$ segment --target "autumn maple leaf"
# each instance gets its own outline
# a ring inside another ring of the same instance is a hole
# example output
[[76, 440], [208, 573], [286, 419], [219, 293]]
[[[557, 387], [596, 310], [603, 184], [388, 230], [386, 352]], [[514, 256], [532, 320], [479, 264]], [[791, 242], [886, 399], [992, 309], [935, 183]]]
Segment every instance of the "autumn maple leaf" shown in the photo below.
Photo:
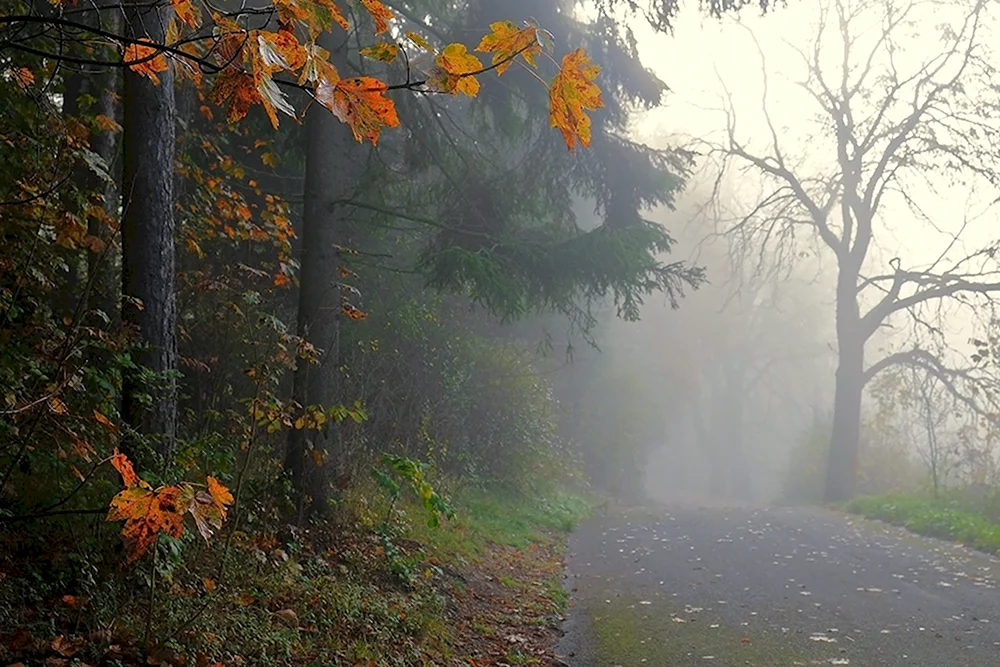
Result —
[[383, 82], [371, 77], [355, 77], [347, 79], [341, 79], [332, 86], [320, 86], [317, 90], [317, 100], [326, 106], [343, 122], [350, 126], [356, 140], [362, 142], [367, 138], [373, 145], [377, 143], [382, 126], [397, 127], [400, 123], [393, 101], [384, 96], [388, 86]]
[[125, 454], [122, 454], [116, 447], [110, 461], [113, 467], [119, 472], [122, 477], [123, 483], [127, 489], [139, 486], [146, 489], [152, 488], [135, 473], [132, 463]]
[[175, 486], [161, 487], [153, 491], [147, 485], [127, 488], [114, 497], [107, 517], [108, 521], [125, 521], [122, 533], [128, 555], [130, 563], [142, 556], [156, 541], [161, 532], [177, 538], [183, 534], [183, 511], [180, 504], [182, 489]]
[[475, 55], [468, 53], [466, 46], [455, 42], [445, 47], [435, 60], [437, 68], [430, 82], [432, 86], [442, 91], [454, 94], [463, 93], [474, 98], [479, 93], [480, 83], [473, 74], [482, 71], [483, 65]]
[[185, 23], [192, 29], [197, 29], [201, 23], [201, 17], [200, 10], [193, 4], [192, 0], [171, 0], [172, 7], [178, 18]]
[[200, 533], [207, 542], [217, 529], [221, 528], [227, 513], [227, 507], [234, 501], [231, 491], [210, 475], [207, 479], [207, 490], [196, 489], [189, 485], [185, 487], [181, 495], [179, 505], [185, 508], [192, 516]]
[[157, 49], [151, 40], [144, 38], [136, 42], [126, 45], [124, 52], [124, 62], [133, 72], [147, 77], [155, 84], [160, 83], [157, 73], [168, 70], [168, 63], [164, 54]]
[[378, 35], [388, 31], [388, 21], [395, 19], [394, 13], [378, 0], [361, 0], [363, 6], [368, 11], [375, 23], [375, 34]]
[[600, 89], [594, 82], [600, 71], [600, 67], [592, 64], [583, 49], [578, 49], [564, 56], [561, 69], [552, 82], [550, 89], [550, 126], [560, 129], [569, 150], [573, 151], [578, 140], [585, 147], [590, 145], [591, 137], [591, 121], [584, 110], [593, 110], [603, 106]]
[[396, 58], [400, 51], [399, 45], [386, 41], [381, 41], [371, 46], [366, 47], [359, 50], [360, 55], [370, 59], [388, 63], [392, 63]]
[[212, 88], [209, 92], [209, 99], [214, 103], [220, 106], [228, 102], [227, 119], [229, 123], [235, 123], [245, 117], [252, 105], [261, 102], [261, 97], [252, 76], [242, 70], [227, 68], [215, 78]]
[[492, 64], [496, 66], [498, 75], [502, 75], [513, 63], [517, 55], [521, 55], [528, 64], [535, 66], [535, 58], [541, 51], [541, 46], [538, 39], [537, 28], [529, 26], [522, 29], [510, 21], [499, 21], [491, 24], [491, 33], [483, 37], [475, 51], [493, 54]]

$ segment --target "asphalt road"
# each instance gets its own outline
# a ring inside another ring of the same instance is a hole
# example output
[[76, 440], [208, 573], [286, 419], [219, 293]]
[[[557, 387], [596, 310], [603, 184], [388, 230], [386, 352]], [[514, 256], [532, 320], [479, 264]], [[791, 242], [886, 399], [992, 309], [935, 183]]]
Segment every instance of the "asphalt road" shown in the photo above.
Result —
[[934, 667], [1000, 667], [1000, 560], [955, 545], [914, 536], [897, 528], [820, 509], [785, 509], [667, 508], [589, 522], [569, 539], [567, 586], [571, 591], [571, 611], [559, 652], [571, 667], [639, 666], [674, 667], [701, 665], [780, 667], [787, 665], [826, 665]]

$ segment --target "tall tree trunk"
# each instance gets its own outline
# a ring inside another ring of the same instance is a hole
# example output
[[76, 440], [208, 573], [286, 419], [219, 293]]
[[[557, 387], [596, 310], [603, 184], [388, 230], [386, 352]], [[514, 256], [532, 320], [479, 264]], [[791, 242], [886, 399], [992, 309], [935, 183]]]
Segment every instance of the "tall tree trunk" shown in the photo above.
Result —
[[[142, 346], [136, 357], [137, 364], [156, 373], [158, 377], [152, 384], [141, 382], [136, 372], [126, 378], [123, 389], [123, 415], [128, 425], [155, 442], [156, 451], [165, 463], [170, 462], [174, 449], [177, 426], [177, 383], [178, 357], [176, 332], [174, 170], [175, 141], [174, 118], [174, 77], [172, 69], [158, 73], [159, 84], [126, 69], [124, 76], [123, 113], [124, 117], [122, 198], [124, 206], [122, 236], [122, 319], [137, 331]], [[154, 43], [162, 43], [171, 11], [136, 0], [126, 8], [126, 34], [150, 37]]]
[[[88, 309], [100, 309], [109, 319], [113, 327], [118, 321], [119, 288], [115, 280], [116, 254], [113, 247], [118, 243], [114, 230], [96, 216], [91, 216], [88, 222], [88, 234], [100, 240], [104, 248], [92, 247], [87, 252], [87, 269], [88, 283], [91, 287], [88, 296]], [[118, 136], [115, 131], [98, 131], [92, 139], [92, 150], [102, 157], [109, 168], [112, 180], [102, 183], [95, 182], [95, 186], [103, 189], [105, 208], [109, 220], [118, 220], [119, 204], [120, 165], [117, 154]], [[99, 75], [96, 113], [116, 120], [119, 115], [116, 99], [121, 86], [121, 72], [116, 68], [109, 68]], [[113, 12], [109, 12], [110, 30], [115, 30], [118, 16]]]
[[849, 499], [853, 495], [859, 455], [859, 447], [862, 397], [864, 385], [864, 349], [866, 337], [862, 331], [856, 292], [857, 274], [841, 268], [838, 283], [836, 321], [838, 345], [838, 367], [836, 372], [833, 420], [827, 467], [827, 474], [824, 497], [826, 502], [837, 502]]
[[[326, 109], [317, 104], [310, 109], [306, 122], [306, 169], [304, 187], [304, 217], [302, 229], [300, 283], [298, 309], [298, 333], [319, 350], [318, 363], [300, 361], [294, 373], [293, 396], [301, 406], [319, 406], [327, 410], [337, 398], [337, 378], [339, 362], [338, 334], [342, 295], [338, 286], [338, 244], [344, 243], [347, 209], [341, 201], [350, 197], [357, 187], [361, 161], [360, 147], [348, 127]], [[285, 463], [295, 489], [300, 511], [312, 513], [325, 511], [329, 494], [331, 469], [342, 463], [338, 446], [339, 427], [329, 419], [321, 430], [293, 429], [289, 435]], [[334, 43], [331, 34], [320, 37], [321, 45], [331, 52], [334, 64], [343, 72], [349, 71], [346, 55], [348, 45]]]

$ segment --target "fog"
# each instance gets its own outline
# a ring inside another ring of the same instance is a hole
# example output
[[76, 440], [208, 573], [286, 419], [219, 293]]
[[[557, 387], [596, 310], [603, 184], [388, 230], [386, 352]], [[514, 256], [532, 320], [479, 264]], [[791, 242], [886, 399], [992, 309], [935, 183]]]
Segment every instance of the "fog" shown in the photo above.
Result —
[[[648, 217], [670, 230], [677, 242], [668, 259], [705, 267], [706, 283], [688, 292], [676, 310], [665, 298], [650, 297], [638, 322], [604, 321], [596, 338], [597, 351], [578, 352], [571, 395], [596, 394], [592, 401], [618, 404], [617, 429], [608, 427], [601, 436], [617, 441], [625, 422], [646, 440], [635, 453], [642, 483], [615, 481], [611, 491], [667, 502], [732, 503], [812, 502], [821, 499], [831, 431], [842, 417], [833, 415], [838, 361], [838, 254], [824, 233], [860, 248], [853, 287], [860, 315], [886, 307], [886, 314], [860, 344], [865, 359], [859, 452], [853, 465], [859, 492], [882, 492], [934, 483], [992, 482], [996, 475], [992, 428], [994, 377], [988, 362], [997, 266], [993, 259], [998, 227], [995, 164], [997, 126], [994, 55], [989, 48], [995, 20], [974, 3], [823, 2], [793, 2], [761, 16], [756, 8], [717, 21], [688, 6], [680, 14], [673, 34], [656, 33], [642, 20], [628, 17], [644, 63], [672, 88], [665, 105], [638, 115], [632, 133], [639, 142], [693, 151], [692, 179], [673, 209], [649, 210]], [[878, 180], [867, 221], [845, 194], [854, 178], [861, 186]], [[619, 383], [601, 387], [608, 377], [578, 370], [594, 360], [599, 355]], [[810, 218], [807, 200], [824, 203], [822, 226]], [[887, 156], [892, 173], [879, 175], [880, 157]], [[948, 474], [941, 473], [941, 452], [948, 452]], [[861, 240], [864, 225], [871, 226], [871, 242]], [[785, 169], [799, 179], [790, 188]], [[614, 388], [628, 386], [628, 397]]]

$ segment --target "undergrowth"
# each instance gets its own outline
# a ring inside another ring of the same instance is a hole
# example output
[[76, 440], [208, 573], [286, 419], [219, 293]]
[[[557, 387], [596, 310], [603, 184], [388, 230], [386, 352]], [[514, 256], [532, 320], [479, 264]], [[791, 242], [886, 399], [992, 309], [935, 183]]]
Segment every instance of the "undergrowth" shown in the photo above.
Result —
[[[340, 503], [337, 522], [302, 530], [289, 527], [275, 532], [249, 526], [235, 534], [221, 575], [217, 555], [194, 539], [160, 539], [153, 567], [141, 572], [126, 569], [114, 526], [95, 515], [85, 529], [62, 535], [58, 521], [6, 533], [0, 551], [0, 662], [30, 658], [115, 664], [222, 664], [319, 665], [342, 664], [401, 665], [449, 664], [457, 660], [477, 642], [505, 635], [490, 628], [494, 620], [510, 616], [500, 609], [457, 611], [462, 589], [474, 585], [476, 568], [497, 568], [490, 580], [504, 579], [513, 593], [522, 588], [546, 602], [538, 609], [539, 618], [556, 617], [566, 603], [558, 579], [562, 532], [570, 530], [589, 510], [585, 498], [557, 492], [543, 498], [512, 497], [481, 490], [463, 490], [450, 497], [457, 514], [438, 528], [428, 527], [426, 510], [415, 498], [403, 499], [390, 508], [383, 494], [362, 485]], [[140, 650], [148, 636], [159, 638], [153, 651]], [[463, 614], [479, 615], [475, 624], [458, 618]]]
[[1000, 524], [991, 519], [985, 511], [976, 503], [965, 500], [958, 494], [934, 498], [929, 496], [892, 494], [891, 495], [859, 497], [849, 502], [845, 508], [850, 512], [903, 527], [917, 534], [958, 542], [975, 549], [994, 555], [1000, 554]]

